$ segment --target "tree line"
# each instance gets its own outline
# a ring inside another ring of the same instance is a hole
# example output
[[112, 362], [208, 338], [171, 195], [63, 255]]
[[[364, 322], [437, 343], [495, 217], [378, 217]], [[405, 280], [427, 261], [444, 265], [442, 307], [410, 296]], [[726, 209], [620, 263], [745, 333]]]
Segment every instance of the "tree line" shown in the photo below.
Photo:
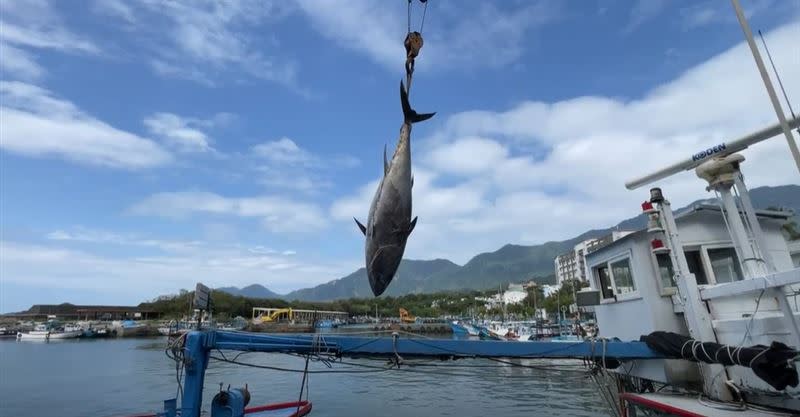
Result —
[[[482, 301], [476, 300], [477, 297], [490, 297], [496, 294], [496, 290], [479, 291], [469, 290], [406, 295], [394, 297], [386, 296], [375, 298], [356, 298], [342, 299], [329, 302], [314, 302], [295, 300], [249, 298], [216, 290], [212, 290], [212, 311], [217, 319], [223, 320], [239, 316], [250, 318], [254, 307], [286, 308], [290, 307], [295, 309], [345, 311], [352, 316], [367, 316], [374, 317], [376, 313], [381, 317], [398, 317], [399, 308], [404, 308], [414, 315], [420, 317], [459, 316], [496, 317], [505, 314], [521, 317], [529, 317], [533, 315], [534, 307], [546, 309], [548, 313], [555, 313], [559, 305], [570, 305], [573, 301], [571, 282], [566, 282], [556, 294], [545, 298], [540, 287], [529, 288], [527, 297], [520, 303], [507, 305], [504, 313], [500, 307], [487, 309]], [[178, 294], [163, 296], [148, 302], [141, 303], [138, 307], [160, 312], [166, 318], [180, 318], [191, 314], [194, 291], [181, 290]]]

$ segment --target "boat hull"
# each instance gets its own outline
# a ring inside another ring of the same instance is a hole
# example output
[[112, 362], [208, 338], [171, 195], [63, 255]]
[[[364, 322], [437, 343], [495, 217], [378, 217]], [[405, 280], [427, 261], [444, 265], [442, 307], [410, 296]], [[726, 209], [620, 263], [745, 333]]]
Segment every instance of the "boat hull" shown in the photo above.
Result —
[[[251, 407], [245, 409], [245, 416], [250, 417], [302, 417], [308, 415], [312, 409], [312, 404], [310, 401], [290, 402], [277, 403]], [[157, 417], [159, 414], [137, 414], [123, 417]]]
[[245, 409], [245, 416], [252, 417], [301, 417], [310, 413], [312, 408], [312, 403], [308, 401], [302, 401], [300, 402], [294, 402], [278, 403], [269, 405], [253, 407]]
[[17, 338], [20, 340], [49, 340], [70, 339], [79, 337], [84, 333], [80, 330], [75, 330], [73, 331], [58, 332], [40, 331], [33, 331], [25, 333], [18, 333]]

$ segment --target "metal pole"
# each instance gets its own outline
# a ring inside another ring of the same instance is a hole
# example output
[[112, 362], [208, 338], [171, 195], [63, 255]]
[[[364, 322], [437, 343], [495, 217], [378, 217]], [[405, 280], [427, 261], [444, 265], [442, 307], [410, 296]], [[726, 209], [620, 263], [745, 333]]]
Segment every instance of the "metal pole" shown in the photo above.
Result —
[[739, 260], [743, 267], [744, 279], [751, 279], [757, 277], [766, 275], [766, 269], [763, 261], [753, 249], [737, 206], [731, 192], [731, 188], [732, 184], [720, 184], [716, 189], [720, 194], [720, 198], [725, 211], [727, 214], [731, 235]]
[[181, 407], [181, 416], [188, 417], [199, 417], [201, 409], [203, 388], [205, 372], [208, 362], [209, 356], [209, 352], [206, 346], [206, 338], [208, 333], [193, 331], [187, 335], [184, 350], [186, 357], [184, 371], [184, 379], [182, 400]]
[[780, 104], [757, 47], [753, 39], [752, 33], [740, 5], [738, 0], [731, 0], [746, 39], [760, 73], [781, 126], [798, 170], [800, 173], [800, 152], [794, 139]]
[[[700, 297], [695, 275], [689, 271], [682, 243], [669, 201], [665, 199], [658, 204], [658, 208], [664, 230], [664, 235], [667, 240], [673, 262], [677, 260], [676, 283], [678, 290], [678, 294], [683, 304], [684, 310], [683, 316], [689, 331], [689, 336], [702, 342], [717, 342], [710, 314], [706, 305]], [[722, 375], [726, 370], [721, 364], [714, 364], [698, 363], [703, 379], [704, 392], [710, 397], [725, 401], [732, 401], [732, 396], [724, 382], [728, 378], [715, 378], [716, 375]]]
[[759, 250], [760, 255], [766, 264], [767, 272], [772, 273], [777, 272], [774, 261], [764, 239], [764, 235], [756, 214], [754, 207], [750, 198], [749, 191], [743, 181], [743, 176], [740, 171], [734, 178], [734, 184], [738, 192], [741, 205], [746, 218], [750, 224], [754, 237], [755, 243]]
[[781, 89], [788, 108], [793, 118], [795, 117], [795, 115], [790, 101], [783, 85], [780, 77], [764, 38], [760, 30], [758, 32], [764, 46], [767, 55], [770, 62], [779, 85]]

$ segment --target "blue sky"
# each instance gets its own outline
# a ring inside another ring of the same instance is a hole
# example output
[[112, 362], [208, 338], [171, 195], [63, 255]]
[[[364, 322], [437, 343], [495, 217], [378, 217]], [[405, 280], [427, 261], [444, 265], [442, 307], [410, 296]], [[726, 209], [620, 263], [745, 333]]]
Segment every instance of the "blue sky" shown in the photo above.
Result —
[[[398, 85], [403, 73], [406, 1], [207, 1], [101, 0], [74, 3], [40, 1], [0, 2], [0, 312], [17, 311], [32, 304], [58, 302], [132, 304], [202, 282], [214, 286], [259, 283], [281, 293], [343, 277], [363, 264], [363, 240], [351, 217], [364, 219], [382, 169], [382, 146], [394, 147], [401, 120]], [[436, 118], [414, 127], [412, 146], [415, 177], [414, 208], [420, 219], [405, 254], [416, 259], [445, 257], [459, 263], [508, 243], [532, 244], [569, 238], [589, 228], [604, 227], [635, 214], [642, 192], [625, 191], [622, 182], [722, 139], [737, 137], [776, 121], [729, 2], [603, 1], [430, 1], [424, 30], [425, 44], [417, 63], [411, 101], [418, 111], [437, 111]], [[800, 9], [795, 2], [742, 0], [753, 29], [764, 31], [791, 98], [800, 97], [800, 54], [792, 40], [800, 39]], [[799, 183], [784, 142], [778, 139], [744, 151], [749, 186]], [[661, 183], [677, 204], [708, 196], [693, 173], [684, 173]], [[420, 4], [414, 3], [414, 21], [419, 22]]]

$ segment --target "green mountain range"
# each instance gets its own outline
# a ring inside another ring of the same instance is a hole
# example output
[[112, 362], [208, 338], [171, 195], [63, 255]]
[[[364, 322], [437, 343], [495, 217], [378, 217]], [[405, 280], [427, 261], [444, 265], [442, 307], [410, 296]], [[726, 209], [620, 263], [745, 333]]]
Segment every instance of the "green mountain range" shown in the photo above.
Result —
[[[620, 222], [615, 228], [592, 230], [568, 240], [529, 246], [508, 244], [493, 252], [479, 254], [462, 266], [445, 259], [427, 260], [403, 260], [393, 281], [386, 292], [387, 297], [415, 293], [426, 293], [439, 291], [471, 289], [482, 290], [495, 288], [513, 282], [520, 282], [532, 279], [540, 283], [555, 283], [553, 261], [557, 255], [567, 252], [577, 243], [585, 239], [601, 237], [613, 230], [636, 230], [644, 227], [646, 222], [643, 214]], [[297, 290], [280, 297], [288, 300], [325, 301], [356, 297], [372, 297], [364, 267], [346, 276], [311, 288]], [[800, 185], [786, 185], [775, 187], [759, 187], [751, 190], [751, 197], [756, 208], [777, 207], [794, 210], [796, 222], [800, 213]], [[221, 289], [237, 295], [254, 296], [244, 289], [233, 292], [229, 288]], [[699, 200], [678, 211], [686, 210], [694, 204], [711, 201]], [[270, 291], [258, 284], [244, 288], [258, 287]]]
[[270, 290], [267, 288], [259, 284], [252, 284], [242, 288], [232, 287], [222, 287], [215, 289], [232, 295], [243, 296], [249, 298], [274, 299], [282, 298], [283, 296]]

